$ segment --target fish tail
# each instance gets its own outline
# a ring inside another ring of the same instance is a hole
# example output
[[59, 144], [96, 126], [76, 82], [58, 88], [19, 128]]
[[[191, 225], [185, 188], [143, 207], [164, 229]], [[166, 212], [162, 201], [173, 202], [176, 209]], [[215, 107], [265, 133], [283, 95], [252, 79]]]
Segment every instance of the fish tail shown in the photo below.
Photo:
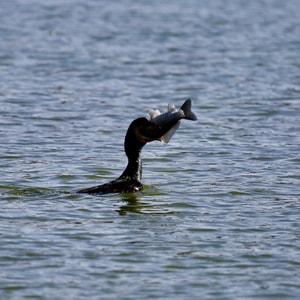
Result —
[[197, 119], [196, 115], [192, 112], [191, 108], [192, 102], [191, 104], [191, 99], [187, 99], [181, 107], [180, 109], [184, 112], [185, 117], [183, 118], [191, 120], [197, 120]]

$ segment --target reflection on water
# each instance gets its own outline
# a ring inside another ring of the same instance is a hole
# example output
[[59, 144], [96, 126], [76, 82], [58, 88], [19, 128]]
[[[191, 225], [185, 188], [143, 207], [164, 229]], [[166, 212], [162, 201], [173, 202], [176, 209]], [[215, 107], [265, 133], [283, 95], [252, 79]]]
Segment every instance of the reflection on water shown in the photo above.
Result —
[[120, 206], [120, 210], [118, 210], [120, 215], [125, 215], [128, 213], [157, 214], [169, 214], [174, 212], [164, 204], [167, 203], [163, 203], [161, 197], [165, 194], [161, 192], [154, 186], [144, 186], [144, 190], [140, 192], [135, 193], [121, 194], [119, 195], [122, 200], [125, 204]]
[[139, 193], [127, 193], [129, 194], [124, 194], [120, 195], [121, 198], [125, 205], [121, 205], [119, 210], [117, 210], [120, 215], [125, 215], [129, 212], [136, 213], [141, 213], [142, 208], [143, 210], [143, 206], [140, 202], [140, 200], [138, 194]]

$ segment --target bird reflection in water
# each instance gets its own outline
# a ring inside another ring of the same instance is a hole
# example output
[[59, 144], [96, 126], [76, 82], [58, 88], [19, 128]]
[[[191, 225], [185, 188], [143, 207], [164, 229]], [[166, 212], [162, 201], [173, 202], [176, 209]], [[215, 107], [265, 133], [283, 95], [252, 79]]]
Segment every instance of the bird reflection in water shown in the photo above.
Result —
[[124, 205], [120, 206], [120, 209], [116, 211], [121, 215], [125, 215], [128, 213], [142, 213], [142, 209], [146, 206], [141, 203], [139, 198], [137, 194], [135, 193], [126, 193], [124, 194], [120, 194], [121, 198], [124, 203]]

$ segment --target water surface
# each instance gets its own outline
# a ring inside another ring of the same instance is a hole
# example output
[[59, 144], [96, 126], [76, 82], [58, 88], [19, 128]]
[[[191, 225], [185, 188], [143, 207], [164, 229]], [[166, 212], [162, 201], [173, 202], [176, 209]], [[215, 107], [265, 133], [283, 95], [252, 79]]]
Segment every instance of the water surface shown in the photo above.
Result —
[[[300, 8], [298, 1], [209, 1], [171, 1], [167, 3], [139, 1], [46, 1], [8, 1], [0, 5], [0, 77], [0, 134], [1, 138], [0, 163], [1, 174], [0, 187], [0, 296], [4, 299], [213, 299], [296, 299], [300, 292], [299, 252], [300, 144], [300, 60], [299, 56]], [[123, 150], [123, 139], [129, 123], [135, 118], [147, 115], [150, 108], [164, 110], [169, 102], [180, 106], [186, 98], [192, 98], [194, 111], [198, 116], [198, 122], [185, 121], [167, 146], [154, 142], [145, 146], [143, 153], [145, 190], [137, 194], [94, 196], [75, 194], [78, 189], [103, 183], [119, 176], [127, 163]]]

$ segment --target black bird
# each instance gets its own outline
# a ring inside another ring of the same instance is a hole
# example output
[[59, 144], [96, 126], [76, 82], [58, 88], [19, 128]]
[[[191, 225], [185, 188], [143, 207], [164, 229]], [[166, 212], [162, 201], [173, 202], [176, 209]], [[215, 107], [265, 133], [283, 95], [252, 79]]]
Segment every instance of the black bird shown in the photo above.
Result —
[[177, 122], [170, 123], [169, 128], [162, 129], [160, 126], [152, 123], [145, 118], [138, 118], [131, 123], [126, 134], [124, 144], [125, 152], [128, 159], [128, 163], [126, 168], [119, 178], [107, 183], [89, 188], [79, 190], [78, 193], [87, 193], [91, 194], [106, 193], [123, 193], [140, 191], [143, 187], [141, 182], [142, 174], [142, 167], [141, 152], [146, 143], [157, 140], [173, 126]]
[[178, 112], [173, 113], [169, 113], [159, 116], [160, 118], [153, 119], [149, 121], [145, 118], [138, 118], [131, 122], [126, 134], [124, 144], [125, 152], [128, 159], [128, 164], [121, 176], [114, 180], [105, 184], [79, 190], [78, 193], [98, 194], [105, 193], [123, 193], [136, 192], [142, 190], [143, 186], [141, 182], [142, 174], [142, 167], [141, 152], [146, 143], [156, 140], [161, 140], [162, 137], [177, 124], [179, 120], [185, 118], [185, 119], [196, 120], [196, 116], [191, 112], [191, 100], [187, 99]]

